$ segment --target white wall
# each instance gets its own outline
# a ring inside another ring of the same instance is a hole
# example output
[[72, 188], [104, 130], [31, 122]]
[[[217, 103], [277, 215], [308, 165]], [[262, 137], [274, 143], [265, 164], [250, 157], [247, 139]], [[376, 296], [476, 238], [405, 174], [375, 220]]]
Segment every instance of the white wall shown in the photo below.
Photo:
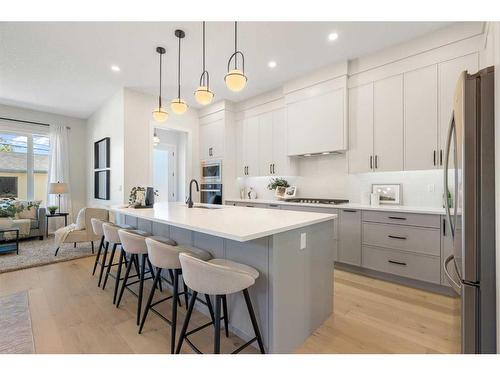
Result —
[[[103, 104], [87, 121], [87, 140], [86, 147], [87, 171], [86, 175], [87, 191], [87, 201], [89, 206], [95, 207], [117, 205], [124, 203], [124, 194], [123, 190], [124, 178], [124, 109], [123, 105], [124, 101], [124, 91], [120, 90]], [[110, 201], [94, 199], [94, 142], [106, 137], [110, 137], [110, 166], [111, 170], [110, 175]]]
[[81, 119], [58, 115], [46, 112], [37, 111], [23, 108], [9, 106], [0, 104], [0, 117], [11, 118], [22, 120], [53, 124], [60, 124], [70, 127], [70, 187], [72, 200], [73, 218], [80, 208], [86, 206], [86, 174], [81, 172], [86, 170], [86, 149], [84, 140], [86, 139], [86, 121]]

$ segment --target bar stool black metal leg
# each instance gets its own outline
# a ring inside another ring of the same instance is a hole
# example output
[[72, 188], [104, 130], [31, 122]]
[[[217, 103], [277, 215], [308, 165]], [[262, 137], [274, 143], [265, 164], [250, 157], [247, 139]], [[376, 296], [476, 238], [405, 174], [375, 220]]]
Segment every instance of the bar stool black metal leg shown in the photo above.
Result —
[[126, 270], [124, 278], [116, 306], [118, 308], [120, 304], [129, 276], [129, 274], [133, 264], [135, 264], [134, 259], [134, 255], [136, 254], [132, 254]]
[[131, 260], [133, 259], [136, 272], [136, 274], [139, 278], [140, 273], [140, 269], [138, 259], [138, 255], [137, 257], [131, 256]]
[[145, 270], [147, 255], [143, 253], [142, 258], [141, 271], [140, 275], [138, 299], [137, 314], [136, 324], [138, 325], [140, 324], [140, 320], [142, 304], [143, 291], [144, 283], [144, 278]]
[[171, 340], [170, 344], [171, 348], [171, 354], [174, 354], [175, 349], [176, 335], [177, 312], [178, 290], [179, 274], [179, 270], [175, 269], [174, 272], [173, 293], [172, 312], [171, 337]]
[[101, 252], [103, 245], [104, 240], [104, 236], [102, 236], [100, 241], [98, 251], [95, 260], [92, 275], [94, 275], [97, 267], [97, 265], [99, 261]]
[[117, 272], [114, 289], [113, 300], [113, 304], [115, 304], [120, 281], [121, 273], [122, 266], [124, 257], [124, 251], [121, 247], [120, 249], [120, 252], [118, 266]]
[[98, 287], [100, 287], [104, 269], [105, 267], [107, 256], [109, 246], [109, 242], [106, 242], [106, 244], [104, 248], [103, 260], [102, 260], [100, 272], [98, 284]]
[[210, 297], [208, 294], [205, 294], [205, 297], [207, 305], [212, 322], [213, 323], [215, 322], [215, 318], [213, 309]]
[[107, 283], [108, 278], [114, 261], [114, 256], [116, 251], [117, 245], [118, 244], [114, 243], [112, 249], [110, 256], [109, 263], [108, 261], [107, 269], [104, 280], [102, 288], [104, 290]]
[[215, 315], [214, 336], [214, 354], [220, 354], [220, 329], [221, 307], [221, 297], [220, 295], [216, 295], [215, 300]]
[[222, 296], [222, 300], [224, 319], [224, 323], [225, 333], [226, 337], [229, 337], [228, 320], [229, 320], [228, 317], [227, 300], [226, 295], [224, 295]]
[[91, 242], [92, 254], [94, 254], [94, 243], [92, 240]]
[[[154, 267], [152, 265], [149, 259], [147, 257], [148, 267], [151, 273], [152, 278], [154, 279], [156, 278], [155, 273]], [[162, 288], [161, 277], [158, 283], [158, 285], [157, 283], [161, 293], [163, 290]]]
[[184, 297], [186, 309], [188, 308], [188, 290], [187, 286], [184, 281], [184, 278], [183, 281], [183, 285]]
[[184, 340], [192, 313], [196, 300], [198, 292], [194, 291], [193, 292], [186, 315], [180, 335], [176, 350], [176, 354], [180, 353], [181, 348]]
[[265, 354], [265, 351], [262, 339], [260, 332], [255, 315], [250, 298], [249, 294], [248, 289], [244, 289], [243, 292], [245, 300], [250, 317], [251, 321], [257, 340], [259, 347], [260, 350], [262, 354]]
[[154, 279], [153, 286], [150, 292], [141, 321], [140, 327], [138, 333], [141, 334], [150, 308], [153, 300], [156, 288], [156, 287], [161, 276], [161, 269], [158, 268]]
[[[168, 271], [171, 279], [172, 284], [173, 286], [174, 280], [174, 273], [172, 269], [169, 269]], [[181, 305], [180, 299], [179, 298], [177, 302], [179, 305], [180, 307]]]

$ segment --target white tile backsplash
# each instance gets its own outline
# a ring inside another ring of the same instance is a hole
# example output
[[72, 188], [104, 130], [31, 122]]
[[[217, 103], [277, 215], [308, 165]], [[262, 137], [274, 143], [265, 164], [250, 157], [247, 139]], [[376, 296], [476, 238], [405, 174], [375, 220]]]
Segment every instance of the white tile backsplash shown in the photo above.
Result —
[[[284, 176], [291, 185], [297, 186], [297, 196], [315, 198], [345, 198], [354, 203], [364, 203], [361, 195], [370, 193], [372, 184], [385, 183], [402, 183], [402, 191], [403, 205], [422, 207], [441, 207], [443, 191], [443, 170], [408, 171], [396, 172], [378, 172], [348, 175], [347, 170], [346, 154], [340, 155], [327, 155], [308, 157], [301, 157], [298, 161], [298, 171], [300, 176]], [[274, 198], [274, 191], [267, 190], [267, 186], [272, 176], [265, 177], [253, 177], [239, 178], [238, 183], [240, 187], [252, 188], [256, 191], [258, 198], [269, 199]]]

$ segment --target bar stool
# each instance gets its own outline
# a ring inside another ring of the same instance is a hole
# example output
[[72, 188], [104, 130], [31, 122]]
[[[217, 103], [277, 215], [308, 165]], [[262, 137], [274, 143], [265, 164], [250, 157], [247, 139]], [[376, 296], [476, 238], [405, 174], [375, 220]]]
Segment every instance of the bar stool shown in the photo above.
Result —
[[[174, 354], [175, 348], [177, 317], [177, 306], [180, 295], [188, 296], [186, 285], [184, 283], [184, 291], [179, 294], [179, 277], [182, 273], [181, 266], [179, 259], [179, 253], [185, 252], [196, 258], [204, 260], [208, 260], [212, 258], [210, 253], [204, 250], [180, 246], [176, 246], [176, 242], [170, 239], [162, 237], [155, 236], [149, 237], [145, 240], [148, 252], [148, 257], [154, 267], [156, 267], [156, 275], [154, 281], [142, 318], [139, 330], [139, 335], [142, 331], [149, 311], [150, 309], [171, 326], [171, 353]], [[152, 303], [158, 282], [162, 279], [161, 270], [168, 270], [172, 279], [173, 295], [164, 298]], [[173, 297], [172, 308], [172, 316], [171, 321], [153, 308], [155, 306]], [[213, 312], [209, 297], [210, 296], [206, 295], [206, 303], [211, 313], [212, 320], [209, 325], [213, 324]]]
[[102, 266], [102, 262], [100, 260], [101, 251], [104, 245], [105, 238], [102, 226], [105, 223], [107, 223], [107, 221], [95, 218], [91, 218], [91, 222], [92, 228], [93, 231], [96, 235], [101, 237], [100, 240], [98, 251], [96, 256], [93, 268], [92, 275], [94, 275], [98, 264]]
[[[248, 346], [255, 341], [257, 341], [261, 354], [265, 353], [263, 342], [249, 295], [248, 288], [254, 284], [260, 273], [253, 268], [246, 265], [223, 259], [214, 259], [207, 262], [197, 258], [187, 253], [180, 253], [179, 258], [182, 268], [184, 281], [193, 292], [177, 345], [176, 353], [180, 353], [184, 338], [189, 343], [191, 347], [194, 347], [187, 337], [190, 333], [187, 330], [192, 313], [195, 301], [198, 293], [202, 293], [211, 295], [215, 295], [214, 353], [215, 354], [220, 354], [220, 336], [221, 302], [224, 296], [234, 293], [242, 292], [246, 303], [255, 335], [256, 336], [232, 352], [232, 354], [236, 354]], [[198, 353], [201, 351], [195, 349]]]
[[[144, 281], [153, 279], [155, 276], [152, 266], [148, 259], [148, 251], [146, 245], [145, 239], [152, 236], [151, 234], [143, 231], [119, 229], [118, 234], [121, 244], [122, 249], [125, 253], [130, 255], [130, 259], [127, 266], [125, 274], [116, 305], [117, 309], [119, 307], [123, 294], [126, 289], [138, 298], [137, 309], [137, 314], [136, 325], [140, 324], [141, 313], [144, 285]], [[137, 265], [141, 264], [137, 274], [138, 280], [129, 283], [130, 273], [131, 268], [134, 263]], [[139, 291], [137, 295], [130, 287], [130, 286], [139, 282]], [[148, 271], [144, 270], [147, 262], [150, 270]], [[151, 277], [145, 278], [145, 273], [151, 273]], [[141, 259], [139, 263], [139, 255]]]

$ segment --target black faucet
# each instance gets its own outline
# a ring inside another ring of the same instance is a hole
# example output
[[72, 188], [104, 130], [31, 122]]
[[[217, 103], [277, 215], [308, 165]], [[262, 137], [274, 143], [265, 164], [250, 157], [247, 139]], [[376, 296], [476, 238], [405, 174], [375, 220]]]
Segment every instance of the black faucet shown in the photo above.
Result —
[[195, 183], [196, 187], [196, 191], [199, 192], [199, 186], [197, 180], [193, 179], [190, 181], [189, 188], [189, 196], [186, 202], [188, 206], [188, 208], [192, 208], [193, 207], [192, 192], [192, 186], [193, 182]]

